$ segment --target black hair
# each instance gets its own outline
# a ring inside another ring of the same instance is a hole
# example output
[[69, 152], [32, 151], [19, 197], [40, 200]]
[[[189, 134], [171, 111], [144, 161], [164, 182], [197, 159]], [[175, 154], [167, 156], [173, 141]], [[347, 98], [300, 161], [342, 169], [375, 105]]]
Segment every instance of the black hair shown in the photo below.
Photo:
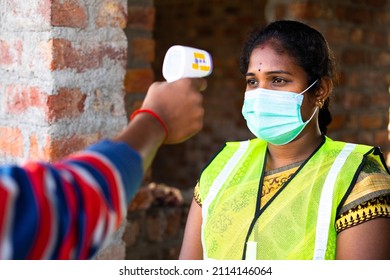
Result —
[[[313, 28], [301, 22], [289, 20], [281, 20], [273, 22], [261, 29], [254, 29], [249, 35], [243, 47], [240, 59], [240, 72], [245, 75], [248, 69], [250, 56], [253, 50], [261, 45], [271, 42], [276, 47], [276, 51], [285, 52], [293, 58], [300, 67], [302, 67], [307, 74], [308, 80], [308, 86], [318, 79], [318, 82], [308, 91], [312, 93], [319, 89], [321, 83], [321, 79], [325, 77], [333, 81], [335, 77], [335, 68], [333, 55], [329, 47], [327, 42], [321, 33]], [[328, 96], [319, 112], [319, 125], [322, 133], [326, 134], [327, 130], [327, 126], [331, 123], [332, 119], [329, 109], [330, 100]]]

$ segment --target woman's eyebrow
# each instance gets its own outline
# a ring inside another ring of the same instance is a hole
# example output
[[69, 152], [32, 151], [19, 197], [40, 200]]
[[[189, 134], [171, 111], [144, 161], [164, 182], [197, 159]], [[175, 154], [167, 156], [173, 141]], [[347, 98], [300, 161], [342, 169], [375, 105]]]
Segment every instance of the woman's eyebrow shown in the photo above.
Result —
[[264, 74], [270, 75], [275, 74], [281, 74], [292, 75], [292, 73], [288, 71], [282, 70], [272, 70], [274, 71], [269, 71]]
[[[268, 71], [264, 73], [267, 75], [281, 74], [292, 75], [292, 73], [288, 71], [282, 70], [275, 70], [271, 71]], [[255, 74], [251, 72], [249, 72], [244, 75], [246, 76], [255, 76]]]

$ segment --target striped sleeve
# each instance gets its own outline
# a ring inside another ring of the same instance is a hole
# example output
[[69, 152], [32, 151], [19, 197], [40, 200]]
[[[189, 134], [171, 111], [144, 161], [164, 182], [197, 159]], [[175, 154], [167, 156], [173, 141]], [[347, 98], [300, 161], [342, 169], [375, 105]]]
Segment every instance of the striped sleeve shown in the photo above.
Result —
[[36, 162], [30, 162], [22, 166], [5, 166], [0, 169], [0, 259], [88, 259], [93, 257], [102, 245], [118, 227], [126, 214], [127, 205], [137, 190], [142, 180], [142, 164], [140, 156], [125, 144], [113, 142], [106, 140], [90, 147], [84, 151], [73, 155], [63, 161], [52, 164]]

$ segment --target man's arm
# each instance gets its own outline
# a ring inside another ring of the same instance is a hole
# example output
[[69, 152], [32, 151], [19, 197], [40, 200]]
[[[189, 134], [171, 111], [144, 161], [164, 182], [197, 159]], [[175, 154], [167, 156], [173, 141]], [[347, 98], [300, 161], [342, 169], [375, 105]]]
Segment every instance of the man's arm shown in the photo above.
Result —
[[84, 151], [72, 155], [57, 163], [31, 162], [23, 166], [4, 166], [0, 168], [0, 259], [85, 259], [93, 257], [101, 246], [119, 226], [126, 213], [127, 204], [137, 190], [142, 180], [143, 170], [149, 167], [159, 147], [163, 144], [172, 144], [184, 141], [198, 132], [202, 127], [203, 118], [202, 97], [199, 91], [205, 89], [205, 81], [201, 79], [185, 79], [170, 83], [156, 83], [151, 86], [141, 108], [153, 111], [167, 127], [167, 136], [162, 123], [148, 113], [139, 113], [118, 136], [111, 140], [103, 141], [90, 147]]

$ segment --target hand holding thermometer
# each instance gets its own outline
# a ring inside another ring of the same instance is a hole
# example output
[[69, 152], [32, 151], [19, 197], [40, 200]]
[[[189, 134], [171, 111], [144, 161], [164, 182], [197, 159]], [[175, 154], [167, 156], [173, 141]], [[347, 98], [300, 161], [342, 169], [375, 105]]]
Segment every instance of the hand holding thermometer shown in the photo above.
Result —
[[208, 52], [203, 50], [185, 46], [176, 45], [169, 48], [166, 54], [164, 59], [162, 73], [167, 82], [172, 82], [181, 78], [196, 78], [208, 76], [212, 71], [212, 60], [211, 56]]

